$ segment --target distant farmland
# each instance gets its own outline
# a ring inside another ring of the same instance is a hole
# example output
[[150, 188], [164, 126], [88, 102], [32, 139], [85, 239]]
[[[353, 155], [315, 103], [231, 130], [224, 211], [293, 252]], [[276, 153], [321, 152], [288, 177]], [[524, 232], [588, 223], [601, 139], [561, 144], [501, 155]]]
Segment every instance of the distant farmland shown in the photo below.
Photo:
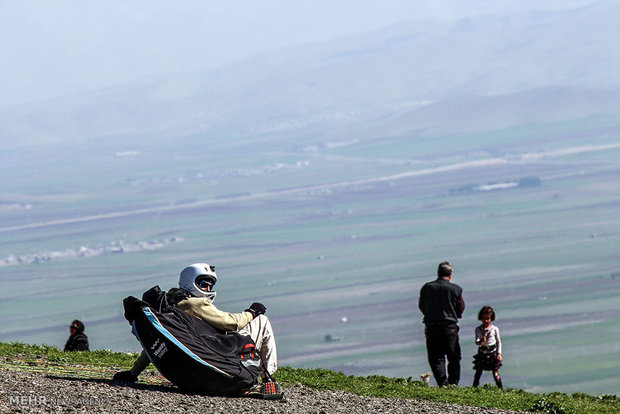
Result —
[[[136, 351], [139, 346], [122, 317], [121, 298], [139, 294], [158, 283], [164, 289], [174, 286], [180, 268], [195, 261], [209, 261], [218, 269], [218, 307], [239, 312], [256, 299], [266, 304], [276, 332], [281, 364], [299, 367], [323, 367], [360, 375], [418, 376], [428, 370], [417, 297], [421, 284], [433, 278], [438, 262], [449, 259], [455, 266], [454, 281], [464, 287], [467, 309], [461, 324], [464, 386], [471, 382], [470, 358], [475, 352], [473, 334], [478, 308], [487, 303], [496, 309], [505, 349], [503, 375], [506, 385], [536, 391], [615, 393], [620, 389], [620, 310], [616, 304], [620, 293], [620, 217], [620, 118], [598, 117], [575, 122], [527, 126], [477, 135], [438, 137], [428, 141], [407, 137], [324, 146], [311, 153], [293, 149], [277, 152], [235, 149], [234, 158], [223, 145], [202, 156], [191, 145], [168, 153], [101, 148], [71, 162], [61, 156], [27, 166], [40, 181], [8, 171], [0, 205], [32, 207], [0, 209], [0, 260], [49, 252], [76, 251], [82, 246], [104, 246], [121, 241], [128, 246], [154, 240], [176, 240], [158, 247], [59, 260], [17, 263], [0, 266], [0, 310], [3, 316], [0, 340], [63, 345], [71, 319], [83, 319], [93, 347]], [[494, 186], [521, 181], [535, 176], [537, 185]], [[296, 168], [263, 168], [276, 165]]]

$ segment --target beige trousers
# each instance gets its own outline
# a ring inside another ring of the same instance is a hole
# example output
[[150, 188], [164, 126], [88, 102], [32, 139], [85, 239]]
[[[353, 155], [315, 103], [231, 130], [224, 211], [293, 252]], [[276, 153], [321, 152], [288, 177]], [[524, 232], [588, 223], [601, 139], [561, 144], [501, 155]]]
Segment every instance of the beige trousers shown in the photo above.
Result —
[[269, 373], [272, 374], [277, 370], [277, 354], [275, 338], [270, 321], [265, 315], [259, 315], [250, 322], [239, 331], [239, 334], [243, 335], [250, 336], [256, 345], [258, 351]]

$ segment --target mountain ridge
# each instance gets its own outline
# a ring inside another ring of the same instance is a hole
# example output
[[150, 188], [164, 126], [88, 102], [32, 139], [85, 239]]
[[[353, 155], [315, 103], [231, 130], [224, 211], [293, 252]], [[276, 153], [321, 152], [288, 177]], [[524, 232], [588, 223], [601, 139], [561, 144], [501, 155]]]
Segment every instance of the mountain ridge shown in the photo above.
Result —
[[[620, 36], [620, 25], [614, 24], [613, 6], [605, 2], [577, 9], [500, 18], [496, 16], [470, 17], [454, 23], [438, 21], [392, 25], [383, 29], [335, 40], [292, 47], [254, 56], [207, 72], [166, 76], [66, 97], [40, 104], [0, 110], [2, 146], [6, 148], [62, 142], [82, 142], [99, 138], [125, 140], [132, 135], [162, 135], [172, 139], [185, 135], [200, 134], [208, 136], [243, 130], [278, 119], [292, 121], [334, 112], [365, 111], [371, 119], [397, 115], [397, 111], [381, 109], [403, 102], [418, 101], [439, 102], [465, 96], [480, 97], [506, 95], [547, 88], [566, 88], [597, 91], [620, 86], [620, 49], [612, 41]], [[580, 108], [576, 116], [596, 114], [598, 110]], [[613, 91], [608, 99], [618, 104], [617, 93]], [[432, 127], [445, 124], [446, 119], [437, 119]], [[512, 110], [508, 104], [504, 112]]]

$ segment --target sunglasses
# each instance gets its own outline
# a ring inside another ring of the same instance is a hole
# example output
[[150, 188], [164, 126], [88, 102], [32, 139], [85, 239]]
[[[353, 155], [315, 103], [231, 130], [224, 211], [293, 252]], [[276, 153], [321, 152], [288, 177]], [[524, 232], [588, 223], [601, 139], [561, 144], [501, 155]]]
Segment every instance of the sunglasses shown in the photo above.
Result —
[[214, 284], [213, 280], [209, 279], [203, 279], [198, 282], [198, 287], [201, 289], [212, 288]]

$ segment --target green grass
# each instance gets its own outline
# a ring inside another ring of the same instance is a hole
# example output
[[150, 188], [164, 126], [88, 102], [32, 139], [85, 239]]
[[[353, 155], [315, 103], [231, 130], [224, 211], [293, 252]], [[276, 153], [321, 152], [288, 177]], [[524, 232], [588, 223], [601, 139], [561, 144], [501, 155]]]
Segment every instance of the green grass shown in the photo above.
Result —
[[98, 350], [87, 352], [63, 352], [57, 347], [46, 345], [32, 345], [16, 342], [10, 343], [0, 343], [0, 357], [10, 360], [4, 362], [7, 364], [22, 362], [28, 365], [34, 366], [37, 362], [45, 364], [66, 364], [71, 365], [76, 364], [115, 368], [130, 367], [138, 356], [138, 353], [122, 353], [105, 350]]
[[[620, 402], [616, 396], [610, 395], [593, 396], [583, 393], [575, 393], [571, 395], [556, 392], [543, 394], [532, 393], [517, 389], [500, 390], [488, 385], [478, 388], [451, 386], [442, 388], [432, 387], [422, 381], [409, 378], [392, 378], [376, 375], [364, 377], [358, 376], [348, 376], [342, 373], [323, 369], [302, 369], [290, 367], [281, 367], [276, 373], [275, 377], [284, 387], [300, 384], [320, 390], [341, 390], [359, 395], [383, 398], [393, 398], [416, 399], [489, 408], [495, 408], [546, 413], [586, 414], [595, 413], [620, 413]], [[130, 368], [138, 354], [112, 352], [104, 350], [65, 353], [55, 347], [45, 345], [41, 346], [12, 342], [14, 343], [0, 343], [0, 369], [9, 369], [35, 371], [88, 378], [94, 376], [101, 378], [110, 377], [118, 370]], [[164, 379], [156, 375], [151, 366], [141, 377], [140, 381], [166, 383]]]

